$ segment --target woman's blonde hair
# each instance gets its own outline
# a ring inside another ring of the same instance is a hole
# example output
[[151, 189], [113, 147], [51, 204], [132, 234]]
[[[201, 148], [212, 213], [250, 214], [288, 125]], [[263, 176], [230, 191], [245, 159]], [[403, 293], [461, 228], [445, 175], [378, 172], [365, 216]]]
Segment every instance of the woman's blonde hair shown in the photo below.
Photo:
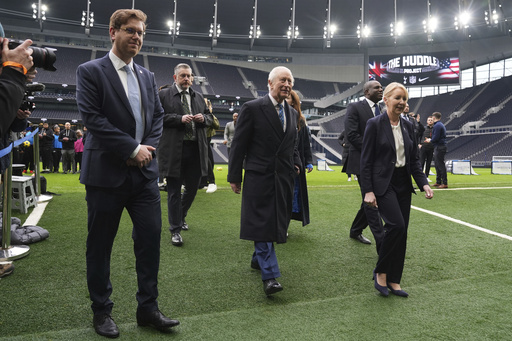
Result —
[[391, 83], [385, 87], [383, 94], [383, 97], [388, 98], [392, 92], [398, 88], [402, 89], [406, 95], [406, 102], [409, 98], [408, 92], [404, 85], [403, 84], [397, 82], [393, 82]]

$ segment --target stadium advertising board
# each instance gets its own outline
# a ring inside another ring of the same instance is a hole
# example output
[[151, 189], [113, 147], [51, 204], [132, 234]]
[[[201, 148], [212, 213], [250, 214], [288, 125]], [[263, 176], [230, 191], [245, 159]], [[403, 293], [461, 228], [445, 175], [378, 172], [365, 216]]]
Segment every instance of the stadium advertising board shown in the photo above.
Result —
[[393, 82], [398, 82], [408, 86], [442, 85], [445, 84], [459, 84], [460, 78], [459, 59], [459, 55], [458, 51], [450, 51], [446, 52], [442, 52], [410, 54], [378, 55], [369, 57], [369, 79], [378, 80], [383, 86]]

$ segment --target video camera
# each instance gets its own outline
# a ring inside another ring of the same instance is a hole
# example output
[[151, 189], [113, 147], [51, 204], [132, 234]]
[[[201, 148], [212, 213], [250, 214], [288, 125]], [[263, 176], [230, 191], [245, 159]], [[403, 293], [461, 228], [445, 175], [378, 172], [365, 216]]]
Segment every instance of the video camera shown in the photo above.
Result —
[[28, 110], [32, 112], [35, 108], [36, 106], [34, 102], [31, 101], [34, 99], [34, 94], [37, 92], [41, 92], [45, 90], [45, 85], [41, 83], [33, 84], [30, 83], [26, 84], [26, 89], [24, 97], [19, 109], [23, 111]]

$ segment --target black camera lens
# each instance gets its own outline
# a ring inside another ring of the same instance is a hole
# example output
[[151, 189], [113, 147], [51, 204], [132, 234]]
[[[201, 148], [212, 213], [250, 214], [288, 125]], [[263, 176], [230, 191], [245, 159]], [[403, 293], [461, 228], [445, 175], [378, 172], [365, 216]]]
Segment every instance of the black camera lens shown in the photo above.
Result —
[[[50, 47], [41, 48], [32, 46], [30, 47], [33, 51], [32, 55], [34, 66], [49, 71], [57, 71], [53, 64], [55, 63], [56, 59], [55, 48], [48, 48]], [[14, 49], [23, 42], [9, 41], [8, 45], [9, 49]]]

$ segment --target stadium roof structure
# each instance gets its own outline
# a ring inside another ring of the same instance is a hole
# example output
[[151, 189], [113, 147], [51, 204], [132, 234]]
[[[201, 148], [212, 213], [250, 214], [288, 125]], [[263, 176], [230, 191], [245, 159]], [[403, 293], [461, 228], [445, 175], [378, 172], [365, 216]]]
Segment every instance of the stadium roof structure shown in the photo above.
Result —
[[[28, 30], [53, 31], [96, 36], [105, 36], [110, 16], [116, 9], [133, 7], [143, 10], [148, 16], [148, 23], [146, 40], [168, 42], [173, 45], [215, 49], [220, 48], [241, 50], [321, 53], [355, 51], [368, 47], [406, 46], [437, 43], [448, 43], [469, 40], [476, 40], [511, 35], [512, 19], [512, 1], [506, 0], [287, 0], [111, 0], [34, 0], [35, 10], [31, 1], [3, 1], [0, 5], [0, 21], [6, 27], [22, 27]], [[88, 28], [87, 19], [94, 18], [94, 25]], [[249, 36], [251, 24], [253, 28], [253, 37]], [[173, 19], [172, 30], [167, 24]], [[46, 5], [46, 11], [42, 13], [43, 5]], [[81, 26], [84, 19], [86, 26]]]

